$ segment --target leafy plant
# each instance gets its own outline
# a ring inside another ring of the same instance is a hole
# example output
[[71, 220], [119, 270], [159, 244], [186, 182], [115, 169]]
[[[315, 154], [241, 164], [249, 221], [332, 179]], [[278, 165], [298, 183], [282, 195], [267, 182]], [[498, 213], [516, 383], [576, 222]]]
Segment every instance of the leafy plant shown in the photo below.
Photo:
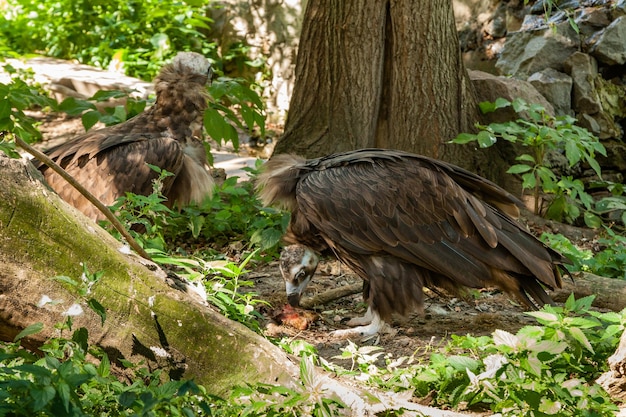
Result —
[[626, 237], [617, 234], [609, 228], [605, 226], [604, 230], [605, 236], [601, 236], [597, 239], [598, 249], [593, 251], [590, 249], [580, 249], [574, 245], [571, 241], [561, 234], [552, 234], [546, 233], [542, 234], [541, 239], [552, 247], [566, 256], [573, 262], [571, 271], [583, 271], [588, 272], [606, 277], [626, 279]]
[[254, 286], [253, 282], [241, 278], [247, 271], [244, 269], [254, 256], [256, 252], [252, 252], [243, 261], [239, 266], [232, 262], [218, 263], [210, 263], [204, 264], [208, 267], [206, 270], [208, 277], [205, 281], [205, 286], [207, 290], [207, 300], [212, 304], [219, 308], [226, 317], [244, 324], [259, 333], [261, 332], [259, 321], [262, 317], [259, 312], [255, 310], [255, 306], [267, 303], [257, 298], [257, 294], [252, 291], [241, 291], [242, 286], [250, 288]]
[[[92, 128], [96, 123], [101, 122], [107, 126], [118, 124], [127, 120], [144, 111], [147, 104], [147, 100], [136, 99], [125, 92], [117, 90], [104, 91], [100, 90], [87, 100], [78, 99], [73, 97], [69, 97], [59, 104], [59, 110], [64, 112], [71, 116], [81, 116], [82, 122], [86, 131]], [[125, 105], [108, 106], [104, 107], [102, 113], [98, 108], [95, 103], [102, 103], [114, 99], [120, 99], [124, 97]]]
[[35, 120], [26, 115], [24, 111], [34, 107], [45, 108], [55, 108], [57, 104], [55, 100], [47, 96], [40, 87], [28, 81], [32, 78], [32, 73], [25, 71], [18, 71], [9, 64], [5, 64], [3, 69], [11, 75], [11, 81], [7, 84], [0, 83], [0, 150], [14, 157], [18, 156], [15, 150], [15, 145], [11, 140], [13, 135], [17, 135], [25, 141], [30, 143], [41, 139], [41, 133], [37, 130]]
[[308, 415], [318, 417], [327, 417], [341, 415], [341, 410], [346, 407], [340, 400], [332, 398], [327, 398], [315, 373], [313, 356], [306, 355], [301, 358], [300, 365], [300, 376], [301, 384], [295, 389], [266, 384], [250, 384], [236, 388], [233, 394], [233, 398], [246, 398], [246, 404], [243, 415], [265, 416], [298, 415]]
[[13, 343], [0, 342], [0, 415], [77, 417], [103, 415], [156, 417], [161, 416], [183, 416], [204, 415], [220, 417], [245, 416], [250, 417], [273, 416], [278, 417], [298, 415], [328, 416], [337, 415], [344, 405], [337, 400], [325, 397], [325, 392], [319, 388], [311, 358], [303, 358], [301, 362], [301, 384], [294, 389], [268, 384], [251, 384], [234, 388], [228, 399], [208, 394], [206, 388], [190, 380], [166, 380], [159, 370], [151, 371], [141, 364], [135, 364], [123, 359], [119, 362], [124, 368], [124, 380], [117, 380], [107, 354], [101, 348], [88, 344], [88, 331], [84, 328], [75, 329], [70, 338], [52, 337], [40, 347], [41, 355], [37, 355], [23, 348], [20, 343], [25, 337], [40, 332], [44, 326], [36, 322], [17, 335]]
[[211, 21], [206, 17], [205, 4], [201, 2], [179, 2], [172, 0], [143, 0], [98, 2], [93, 0], [61, 1], [46, 0], [35, 2], [20, 0], [11, 0], [5, 7], [6, 11], [0, 20], [0, 31], [8, 44], [16, 51], [23, 54], [37, 52], [50, 56], [66, 59], [77, 59], [82, 63], [106, 68], [111, 65], [123, 65], [128, 75], [151, 79], [166, 60], [179, 51], [191, 48], [217, 58], [217, 46], [203, 34], [209, 29]]
[[[373, 346], [358, 347], [350, 342], [340, 357], [351, 361], [349, 369], [327, 363], [323, 364], [341, 375], [351, 375], [358, 380], [383, 389], [402, 391], [412, 390], [416, 397], [429, 397], [435, 405], [479, 409], [487, 408], [503, 416], [612, 416], [617, 409], [605, 391], [593, 381], [607, 369], [606, 359], [613, 353], [626, 326], [626, 310], [619, 312], [599, 313], [590, 309], [593, 296], [576, 300], [571, 296], [562, 307], [545, 306], [541, 311], [526, 313], [538, 320], [538, 325], [526, 326], [514, 334], [496, 329], [492, 337], [484, 336], [477, 337], [452, 335], [451, 343], [426, 355], [405, 357], [395, 359]], [[377, 365], [382, 359], [386, 362], [384, 368]]]
[[529, 118], [501, 123], [492, 123], [486, 126], [478, 124], [479, 134], [462, 133], [451, 141], [460, 145], [476, 141], [481, 148], [493, 146], [499, 138], [521, 145], [529, 149], [529, 153], [522, 154], [516, 158], [520, 163], [509, 167], [508, 173], [521, 175], [523, 188], [532, 190], [535, 203], [535, 213], [540, 215], [541, 192], [553, 195], [545, 214], [548, 218], [572, 222], [580, 215], [579, 204], [585, 209], [584, 219], [587, 226], [598, 227], [602, 220], [592, 211], [593, 201], [591, 197], [585, 190], [581, 181], [568, 176], [559, 176], [551, 169], [546, 159], [548, 151], [563, 152], [570, 167], [582, 162], [588, 164], [600, 178], [601, 169], [595, 157], [596, 152], [606, 156], [606, 150], [596, 137], [585, 129], [575, 125], [575, 119], [569, 116], [550, 116], [541, 105], [529, 104], [518, 98], [512, 102], [499, 98], [494, 103], [486, 102], [480, 103], [481, 110], [486, 113], [510, 106], [519, 114], [527, 114]]

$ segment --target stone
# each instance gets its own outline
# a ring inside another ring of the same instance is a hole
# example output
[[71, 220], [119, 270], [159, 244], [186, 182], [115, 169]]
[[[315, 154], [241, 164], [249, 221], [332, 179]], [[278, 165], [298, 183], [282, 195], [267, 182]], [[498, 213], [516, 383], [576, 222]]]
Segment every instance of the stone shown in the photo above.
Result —
[[589, 37], [601, 30], [610, 25], [611, 21], [610, 10], [605, 8], [581, 8], [579, 15], [574, 20], [579, 29], [581, 34], [585, 37]]
[[619, 17], [603, 30], [589, 52], [599, 61], [608, 65], [622, 65], [626, 63], [626, 34], [626, 16]]
[[532, 74], [527, 81], [531, 83], [537, 90], [541, 94], [553, 105], [556, 116], [565, 115], [574, 115], [571, 106], [571, 95], [573, 82], [571, 77], [564, 73], [558, 71], [552, 68], [547, 68], [539, 72]]
[[[489, 101], [494, 103], [497, 98], [503, 98], [510, 101], [520, 98], [530, 104], [538, 104], [544, 107], [547, 113], [551, 115], [555, 114], [554, 108], [546, 98], [539, 93], [532, 84], [526, 81], [508, 77], [498, 76], [480, 71], [472, 71], [471, 69], [468, 73], [477, 93], [477, 97], [479, 102]], [[484, 115], [487, 123], [495, 122], [498, 123], [518, 119], [519, 117], [511, 107], [499, 109], [495, 112]]]
[[521, 79], [527, 79], [529, 75], [549, 67], [561, 71], [563, 70], [563, 62], [572, 54], [578, 50], [580, 41], [579, 36], [570, 25], [568, 21], [555, 26], [555, 30], [549, 28], [509, 33], [507, 37], [504, 49], [497, 62], [496, 67], [502, 75], [511, 75]]
[[574, 52], [564, 63], [565, 72], [570, 75], [573, 81], [573, 108], [577, 113], [594, 114], [600, 112], [602, 108], [599, 99], [598, 95], [594, 87], [594, 81], [598, 75], [598, 69], [596, 60], [590, 55], [580, 52]]

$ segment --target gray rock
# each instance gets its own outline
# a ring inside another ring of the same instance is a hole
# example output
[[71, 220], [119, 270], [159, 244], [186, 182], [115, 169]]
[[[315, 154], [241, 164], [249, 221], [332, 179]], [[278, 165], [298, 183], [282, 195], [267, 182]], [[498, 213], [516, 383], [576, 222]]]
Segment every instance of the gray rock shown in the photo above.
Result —
[[563, 70], [563, 62], [572, 54], [578, 50], [579, 44], [579, 35], [573, 30], [568, 21], [555, 26], [556, 31], [550, 28], [529, 31], [508, 33], [504, 49], [495, 66], [501, 74], [514, 76], [521, 79], [527, 79], [529, 75], [549, 67], [561, 71]]
[[598, 95], [594, 88], [594, 81], [598, 74], [598, 69], [596, 60], [589, 55], [581, 52], [574, 52], [564, 63], [565, 72], [569, 74], [573, 81], [573, 108], [577, 113], [594, 114], [600, 112], [602, 109]]
[[532, 74], [527, 81], [531, 83], [537, 90], [541, 94], [553, 105], [556, 115], [574, 115], [571, 106], [571, 95], [573, 82], [572, 78], [568, 75], [551, 68], [547, 68], [539, 72]]
[[[519, 97], [530, 104], [538, 104], [544, 107], [547, 113], [551, 115], [555, 114], [554, 108], [546, 98], [539, 93], [532, 84], [526, 81], [508, 77], [498, 76], [480, 71], [468, 71], [471, 80], [476, 90], [479, 102], [487, 101], [492, 102], [499, 98], [503, 98], [512, 101]], [[517, 119], [521, 116], [516, 114], [511, 107], [500, 109], [495, 112], [485, 115], [486, 123], [499, 122], [504, 122]]]
[[590, 37], [600, 30], [610, 25], [611, 22], [610, 9], [604, 8], [583, 8], [574, 20], [579, 29], [581, 34], [585, 37]]
[[601, 62], [610, 65], [622, 65], [626, 63], [626, 16], [621, 16], [615, 20], [601, 32], [597, 40], [589, 52]]

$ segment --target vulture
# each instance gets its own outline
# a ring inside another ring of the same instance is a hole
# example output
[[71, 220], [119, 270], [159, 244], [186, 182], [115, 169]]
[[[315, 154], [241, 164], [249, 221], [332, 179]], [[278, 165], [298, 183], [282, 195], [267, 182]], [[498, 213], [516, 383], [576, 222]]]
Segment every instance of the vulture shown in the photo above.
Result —
[[[191, 52], [182, 52], [177, 54], [170, 64], [164, 66], [154, 80], [156, 101], [148, 110], [120, 124], [88, 132], [44, 152], [104, 204], [109, 206], [128, 192], [147, 196], [153, 192], [153, 180], [159, 176], [148, 164], [156, 166], [173, 174], [164, 181], [162, 192], [167, 199], [167, 204], [182, 207], [193, 202], [199, 203], [213, 191], [214, 183], [206, 165], [206, 152], [201, 140], [204, 112], [207, 107], [208, 94], [206, 86], [212, 76], [210, 62], [202, 55]], [[100, 211], [56, 173], [41, 163], [38, 167], [49, 185], [66, 201], [94, 220], [104, 219]]]
[[351, 320], [348, 324], [356, 328], [334, 331], [336, 337], [368, 336], [376, 334], [394, 313], [405, 315], [413, 311], [423, 312], [424, 287], [459, 293], [468, 288], [499, 287], [532, 309], [553, 302], [543, 286], [553, 289], [562, 287], [562, 272], [569, 261], [534, 237], [516, 221], [521, 202], [511, 194], [490, 181], [452, 164], [422, 156], [396, 150], [364, 149], [308, 160], [294, 155], [278, 154], [268, 160], [257, 180], [257, 193], [264, 206], [277, 205], [291, 212], [291, 220], [284, 238], [286, 245], [281, 253], [280, 269], [284, 279], [289, 305], [298, 306], [302, 294], [315, 273], [320, 253], [324, 251], [332, 253], [364, 280], [363, 296], [369, 307], [364, 317]]

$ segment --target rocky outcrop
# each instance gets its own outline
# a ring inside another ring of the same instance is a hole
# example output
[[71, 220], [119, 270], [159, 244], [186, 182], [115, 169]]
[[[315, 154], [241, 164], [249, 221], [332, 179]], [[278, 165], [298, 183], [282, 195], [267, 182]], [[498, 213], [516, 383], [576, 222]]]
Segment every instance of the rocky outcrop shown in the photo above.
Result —
[[[472, 0], [460, 0], [456, 3], [471, 4], [484, 9], [473, 11], [482, 17], [482, 21], [475, 20], [475, 30], [483, 36], [472, 45], [465, 43], [460, 46], [467, 56], [470, 50], [481, 51], [484, 58], [490, 60], [493, 65], [490, 72], [530, 82], [553, 106], [557, 115], [571, 115], [576, 117], [580, 124], [602, 139], [621, 139], [626, 121], [626, 41], [626, 0], [574, 0], [545, 3], [541, 0], [525, 5], [520, 1], [500, 2], [496, 5], [478, 3]], [[496, 22], [506, 22], [506, 30], [491, 30]], [[477, 59], [465, 59], [469, 68]], [[490, 68], [483, 62], [476, 69]], [[457, 6], [457, 14], [462, 14], [463, 7]], [[468, 26], [458, 25], [460, 33]], [[469, 37], [459, 36], [462, 42]]]

